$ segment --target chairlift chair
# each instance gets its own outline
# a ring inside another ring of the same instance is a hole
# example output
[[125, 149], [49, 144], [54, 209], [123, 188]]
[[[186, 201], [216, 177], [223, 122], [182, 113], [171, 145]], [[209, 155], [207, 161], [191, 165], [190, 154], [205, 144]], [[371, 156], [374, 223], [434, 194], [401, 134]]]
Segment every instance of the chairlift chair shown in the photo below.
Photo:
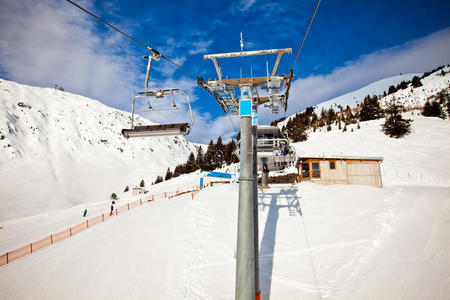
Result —
[[[145, 81], [146, 92], [139, 92], [138, 95], [133, 98], [132, 104], [131, 127], [130, 129], [123, 129], [122, 134], [125, 138], [140, 137], [166, 136], [175, 135], [188, 135], [194, 123], [194, 119], [188, 94], [182, 90], [176, 89], [156, 89], [152, 90], [148, 88], [148, 83], [152, 60], [153, 59], [159, 60], [161, 55], [157, 52], [155, 50], [151, 56], [143, 56], [144, 59], [148, 58], [148, 63]], [[191, 122], [189, 123], [174, 123], [151, 125], [140, 125], [136, 126], [134, 118], [135, 104], [136, 99], [143, 98], [147, 99], [148, 110], [153, 112], [158, 111], [166, 111], [182, 109], [175, 104], [174, 95], [179, 95], [177, 94], [185, 95]], [[165, 97], [170, 97], [172, 104], [170, 107], [162, 108], [154, 108], [151, 103], [150, 98], [160, 99]]]

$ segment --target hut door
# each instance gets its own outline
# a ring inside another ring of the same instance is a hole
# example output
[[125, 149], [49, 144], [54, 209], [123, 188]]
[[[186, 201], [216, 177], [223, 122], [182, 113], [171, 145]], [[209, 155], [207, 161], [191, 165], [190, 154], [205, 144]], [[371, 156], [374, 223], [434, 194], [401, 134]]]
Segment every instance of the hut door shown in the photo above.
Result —
[[308, 162], [302, 163], [301, 167], [302, 171], [301, 175], [303, 180], [304, 179], [311, 178], [310, 173], [309, 163]]

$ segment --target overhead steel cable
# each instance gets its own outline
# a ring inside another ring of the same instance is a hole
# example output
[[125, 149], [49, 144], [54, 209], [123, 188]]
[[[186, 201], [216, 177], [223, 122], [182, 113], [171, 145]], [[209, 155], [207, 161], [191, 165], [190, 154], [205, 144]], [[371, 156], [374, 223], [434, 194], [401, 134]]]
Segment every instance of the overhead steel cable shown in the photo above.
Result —
[[315, 8], [314, 12], [310, 20], [309, 24], [305, 33], [301, 44], [299, 48], [295, 59], [291, 68], [292, 71], [297, 60], [304, 43], [311, 26], [317, 11], [320, 4], [321, 0], [318, 0], [318, 1]]
[[114, 26], [105, 21], [81, 6], [70, 0], [65, 0], [68, 2], [96, 19], [112, 29], [118, 32], [129, 39], [137, 44], [142, 47], [156, 55], [164, 59], [168, 62], [180, 69], [192, 75], [198, 79], [201, 78], [201, 77], [188, 70], [160, 53], [160, 52], [150, 47], [145, 45], [117, 28]]

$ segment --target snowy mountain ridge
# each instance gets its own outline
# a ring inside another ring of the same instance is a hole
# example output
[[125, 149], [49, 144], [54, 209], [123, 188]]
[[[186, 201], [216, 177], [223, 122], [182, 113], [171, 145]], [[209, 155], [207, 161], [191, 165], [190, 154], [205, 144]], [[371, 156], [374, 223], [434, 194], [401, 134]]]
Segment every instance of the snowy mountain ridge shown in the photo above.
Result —
[[[121, 134], [121, 129], [130, 127], [129, 113], [111, 108], [95, 100], [55, 89], [28, 86], [0, 79], [0, 162], [2, 178], [0, 185], [0, 195], [9, 200], [0, 202], [0, 219], [27, 214], [28, 206], [40, 206], [44, 209], [58, 209], [89, 201], [93, 198], [103, 199], [113, 192], [117, 192], [117, 186], [124, 188], [127, 183], [131, 187], [138, 184], [143, 178], [148, 185], [169, 167], [173, 168], [178, 164], [184, 162], [191, 151], [196, 151], [196, 146], [182, 137], [164, 137], [126, 140]], [[139, 122], [151, 123], [147, 120], [139, 118]], [[25, 200], [34, 194], [35, 200]], [[13, 206], [15, 212], [9, 215]]]
[[[420, 80], [423, 86], [414, 89], [409, 83], [408, 88], [403, 90], [401, 89], [394, 93], [380, 98], [381, 105], [384, 106], [389, 103], [394, 96], [398, 104], [401, 104], [408, 108], [413, 108], [422, 107], [430, 96], [434, 96], [437, 92], [450, 87], [450, 67], [446, 66], [441, 70], [436, 71]], [[328, 109], [332, 107], [336, 110], [340, 106], [345, 109], [347, 105], [351, 108], [355, 108], [359, 103], [363, 102], [364, 97], [368, 95], [372, 96], [375, 95], [379, 96], [388, 91], [389, 86], [398, 84], [403, 81], [409, 81], [415, 76], [421, 77], [423, 74], [403, 74], [376, 81], [359, 89], [320, 103], [314, 106], [316, 114], [320, 114], [322, 109]], [[290, 118], [296, 115], [288, 116], [284, 121], [278, 123], [278, 126], [285, 126]], [[443, 70], [445, 75], [440, 75]]]

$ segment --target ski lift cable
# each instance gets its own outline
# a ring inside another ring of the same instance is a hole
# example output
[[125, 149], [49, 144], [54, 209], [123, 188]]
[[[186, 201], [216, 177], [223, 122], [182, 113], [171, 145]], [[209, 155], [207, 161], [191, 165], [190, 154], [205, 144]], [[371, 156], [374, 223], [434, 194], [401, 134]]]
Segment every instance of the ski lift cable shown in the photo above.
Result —
[[156, 50], [150, 47], [143, 44], [119, 29], [100, 18], [81, 6], [70, 0], [65, 0], [86, 13], [104, 24], [114, 30], [126, 37], [140, 46], [151, 52], [155, 55], [160, 57], [164, 59], [168, 62], [180, 69], [190, 74], [198, 79], [201, 78], [201, 77], [188, 70], [170, 59], [166, 57]]
[[237, 131], [237, 128], [232, 120], [232, 119], [229, 113], [226, 113], [226, 114], [228, 117], [235, 131]]
[[315, 9], [311, 18], [309, 24], [305, 33], [303, 39], [299, 48], [296, 56], [292, 66], [291, 69], [292, 71], [297, 60], [304, 43], [311, 26], [317, 11], [320, 4], [321, 0], [317, 0], [319, 1], [317, 3]]

